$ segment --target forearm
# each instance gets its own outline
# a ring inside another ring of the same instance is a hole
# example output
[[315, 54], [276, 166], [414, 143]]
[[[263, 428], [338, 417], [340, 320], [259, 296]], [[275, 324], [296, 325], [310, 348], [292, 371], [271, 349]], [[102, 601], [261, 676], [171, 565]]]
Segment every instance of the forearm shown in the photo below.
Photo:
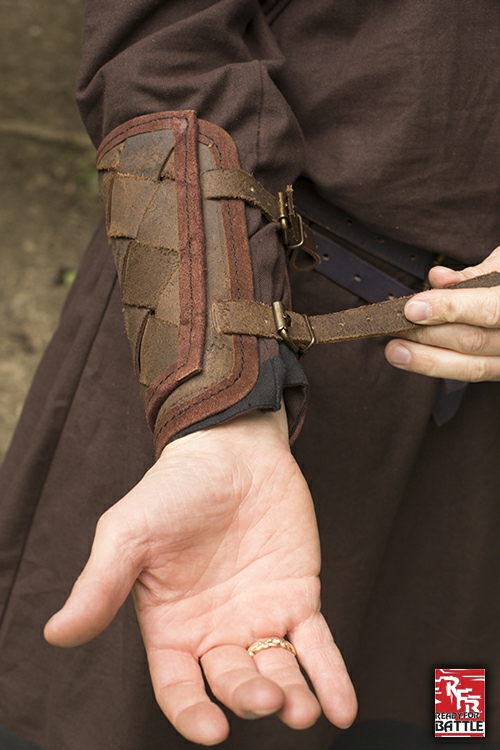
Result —
[[[219, 162], [212, 155], [221, 153], [221, 143], [213, 144], [213, 135], [201, 133], [198, 147], [186, 154], [190, 185], [199, 178], [194, 172], [237, 164], [258, 177], [273, 193], [294, 181], [301, 168], [302, 138], [292, 112], [271, 79], [282, 63], [282, 57], [263, 16], [259, 2], [244, 1], [201, 3], [132, 3], [117, 16], [114, 4], [89, 2], [87, 7], [84, 56], [77, 95], [84, 120], [96, 144], [115, 125], [127, 123], [133, 117], [167, 110], [174, 115], [193, 107], [208, 122], [207, 129], [220, 124], [234, 140], [236, 161], [228, 162], [225, 154]], [[183, 418], [169, 435], [181, 435], [196, 427], [210, 427], [256, 407], [277, 409], [284, 391], [289, 408], [291, 436], [296, 434], [303, 418], [306, 381], [292, 354], [272, 341], [259, 341], [257, 354], [249, 355], [250, 337], [232, 338], [233, 370], [222, 373], [218, 385], [212, 377], [213, 392], [209, 402], [204, 397], [197, 409], [190, 403], [190, 418], [179, 400]], [[226, 292], [220, 298], [254, 299], [269, 305], [277, 299], [290, 306], [283, 245], [277, 225], [269, 225], [256, 208], [244, 207], [241, 201], [225, 202], [218, 222], [225, 222], [227, 257], [237, 248], [231, 295]], [[184, 248], [152, 236], [160, 227], [148, 226], [149, 246], [164, 254], [173, 250], [179, 253], [181, 270], [190, 267], [188, 287], [199, 291], [198, 300], [208, 293], [208, 279], [193, 278], [207, 263], [213, 270], [221, 240], [198, 196], [198, 206], [189, 205], [190, 228], [180, 242]], [[110, 199], [108, 196], [108, 228], [121, 281], [129, 291], [133, 283], [132, 265], [137, 269], [136, 247], [123, 251], [125, 238], [137, 243], [137, 233], [129, 228], [109, 221]], [[147, 308], [156, 316], [140, 330], [157, 343], [161, 319], [157, 307], [158, 297], [152, 300], [124, 298], [127, 330], [137, 332], [137, 322], [131, 325], [131, 316], [139, 317]], [[137, 369], [144, 392], [174, 361], [176, 345], [181, 353], [185, 351], [186, 338], [176, 320], [179, 336], [172, 340], [172, 328], [166, 329], [164, 368], [152, 367], [147, 378]], [[209, 315], [210, 299], [197, 310], [198, 328], [186, 333], [191, 342], [205, 337], [206, 346], [217, 346]], [[181, 283], [177, 289], [168, 290], [171, 304], [179, 304], [176, 295], [181, 295], [181, 319], [192, 318], [183, 302], [188, 296]], [[179, 372], [179, 387], [187, 369], [193, 374], [207, 369], [189, 358]], [[182, 234], [186, 228], [179, 213], [171, 218], [172, 234]], [[162, 409], [161, 396], [150, 391], [147, 400], [157, 412]], [[241, 286], [242, 270], [245, 262], [251, 276]], [[188, 178], [179, 169], [175, 179], [178, 187]], [[129, 337], [137, 359], [138, 335]], [[254, 358], [259, 362], [251, 377], [247, 377]], [[151, 160], [160, 158], [149, 143]], [[230, 392], [226, 387], [229, 379], [235, 380]], [[147, 413], [152, 426], [157, 416]], [[125, 207], [128, 215], [136, 209], [132, 206]], [[201, 375], [193, 383], [202, 386]], [[184, 383], [183, 390], [188, 392], [191, 386]], [[199, 393], [208, 393], [204, 384]], [[128, 269], [124, 281], [122, 269]]]

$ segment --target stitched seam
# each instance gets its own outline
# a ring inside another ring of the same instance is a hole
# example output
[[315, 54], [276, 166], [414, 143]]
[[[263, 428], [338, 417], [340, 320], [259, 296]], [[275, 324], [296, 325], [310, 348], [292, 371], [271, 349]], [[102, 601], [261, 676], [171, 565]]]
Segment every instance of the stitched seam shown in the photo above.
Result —
[[[172, 420], [179, 418], [183, 414], [196, 406], [225, 391], [232, 387], [241, 377], [245, 366], [245, 354], [243, 342], [243, 337], [239, 335], [239, 340], [241, 359], [241, 363], [239, 371], [231, 381], [214, 393], [206, 394], [197, 400], [192, 402], [182, 409], [169, 419], [167, 415], [165, 423], [159, 429], [157, 434], [158, 438]], [[238, 293], [238, 298], [241, 298], [240, 291], [234, 232], [230, 207], [229, 202], [226, 202], [226, 207], [230, 228], [233, 253]], [[222, 160], [220, 150], [218, 144], [210, 136], [200, 132], [200, 134], [207, 138], [217, 150], [218, 156], [219, 166], [222, 167]]]
[[[192, 331], [193, 311], [193, 300], [192, 277], [192, 266], [190, 216], [189, 204], [190, 196], [188, 193], [189, 187], [187, 176], [188, 152], [188, 141], [186, 132], [185, 142], [186, 142], [184, 165], [184, 174], [186, 182], [186, 217], [187, 225], [188, 245], [189, 251], [188, 255], [189, 263], [189, 287], [190, 309], [190, 322], [188, 336], [188, 349], [185, 361], [182, 366], [188, 361], [191, 350]], [[176, 368], [176, 372], [179, 372], [180, 366]], [[196, 140], [196, 148], [197, 146], [197, 138]], [[179, 296], [180, 294], [180, 287], [179, 289]]]
[[245, 364], [244, 349], [241, 335], [239, 337], [240, 341], [241, 361], [241, 365], [239, 371], [232, 381], [230, 381], [227, 385], [213, 393], [207, 394], [196, 401], [191, 403], [182, 409], [170, 418], [166, 417], [166, 420], [162, 426], [158, 431], [157, 436], [159, 437], [163, 431], [170, 423], [172, 421], [180, 417], [180, 416], [194, 407], [222, 393], [231, 387], [240, 379], [244, 369]]

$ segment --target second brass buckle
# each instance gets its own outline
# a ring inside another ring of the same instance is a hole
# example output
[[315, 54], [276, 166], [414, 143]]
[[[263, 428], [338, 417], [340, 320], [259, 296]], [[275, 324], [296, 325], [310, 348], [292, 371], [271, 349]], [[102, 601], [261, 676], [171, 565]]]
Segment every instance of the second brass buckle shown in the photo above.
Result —
[[278, 193], [279, 221], [283, 235], [283, 240], [285, 245], [288, 250], [292, 250], [300, 248], [304, 245], [305, 238], [302, 217], [296, 213], [293, 198], [293, 188], [290, 184], [285, 191]]
[[306, 323], [310, 337], [309, 343], [302, 347], [298, 346], [291, 338], [288, 331], [291, 321], [290, 317], [286, 311], [282, 301], [275, 301], [272, 306], [277, 332], [288, 347], [300, 358], [313, 346], [316, 341], [316, 337], [309, 319], [307, 315], [302, 315]]

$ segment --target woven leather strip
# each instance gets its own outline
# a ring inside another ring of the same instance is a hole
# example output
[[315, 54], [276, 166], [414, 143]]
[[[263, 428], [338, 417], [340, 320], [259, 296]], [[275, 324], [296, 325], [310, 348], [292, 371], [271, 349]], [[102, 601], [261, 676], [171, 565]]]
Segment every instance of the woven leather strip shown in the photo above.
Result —
[[[418, 325], [411, 322], [403, 315], [406, 302], [414, 295], [404, 297], [324, 315], [310, 316], [309, 321], [316, 338], [316, 343], [327, 343], [387, 335], [393, 335], [417, 329]], [[225, 333], [237, 333], [279, 339], [272, 308], [259, 302], [226, 301], [213, 303], [212, 314], [216, 328]], [[304, 316], [294, 312], [288, 312], [290, 323], [288, 330], [290, 337], [296, 344], [305, 345], [311, 341], [311, 334]], [[500, 285], [500, 273], [494, 272], [446, 287], [450, 289], [488, 287]]]
[[239, 200], [211, 201], [202, 198], [199, 172], [240, 168], [234, 143], [222, 129], [198, 120], [194, 112], [167, 112], [138, 118], [116, 129], [106, 138], [98, 152], [101, 189], [106, 206], [107, 230], [118, 273], [124, 307], [125, 327], [129, 338], [149, 424], [154, 431], [157, 453], [178, 432], [237, 403], [251, 391], [260, 371], [256, 338], [224, 334], [214, 329], [208, 310], [215, 299], [253, 300], [253, 278], [243, 202]]
[[234, 199], [239, 198], [256, 207], [271, 221], [279, 222], [279, 208], [277, 199], [258, 182], [252, 174], [238, 169], [221, 169], [201, 173], [201, 183], [203, 196], [208, 199], [218, 199], [223, 198]]
[[[201, 197], [197, 159], [197, 122], [193, 112], [184, 112], [140, 119], [119, 128], [109, 140], [110, 144], [119, 145], [115, 153], [108, 152], [108, 159], [98, 161], [99, 169], [108, 171], [111, 163], [114, 176], [108, 199], [108, 234], [110, 238], [126, 237], [131, 239], [121, 276], [121, 287], [127, 321], [135, 308], [149, 310], [138, 332], [141, 338], [133, 344], [140, 381], [147, 388], [146, 405], [150, 427], [154, 426], [159, 407], [170, 393], [182, 382], [202, 370], [206, 316], [206, 275], [204, 229], [201, 219]], [[178, 317], [169, 309], [163, 318], [155, 313], [162, 295], [169, 297], [168, 283], [176, 273], [176, 298], [184, 314]], [[163, 332], [172, 334], [172, 327], [177, 328], [174, 349], [157, 346]], [[174, 156], [171, 167], [178, 177], [175, 181], [162, 179], [163, 168], [173, 150]], [[178, 216], [178, 221], [168, 222], [168, 210]], [[144, 131], [145, 125], [155, 128], [154, 132]]]

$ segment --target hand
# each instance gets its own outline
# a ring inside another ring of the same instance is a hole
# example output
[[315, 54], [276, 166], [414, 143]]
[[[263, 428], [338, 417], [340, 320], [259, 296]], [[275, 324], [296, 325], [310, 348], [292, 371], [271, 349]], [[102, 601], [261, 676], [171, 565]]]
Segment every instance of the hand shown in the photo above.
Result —
[[[86, 642], [105, 630], [132, 588], [158, 704], [178, 731], [191, 741], [209, 745], [224, 741], [230, 728], [223, 712], [207, 698], [199, 662], [216, 698], [241, 717], [251, 719], [275, 713], [290, 727], [304, 728], [316, 722], [321, 707], [331, 721], [342, 728], [351, 724], [356, 714], [356, 699], [345, 666], [319, 609], [319, 543], [312, 501], [305, 481], [288, 448], [285, 409], [275, 414], [255, 412], [210, 430], [199, 432], [171, 443], [140, 483], [99, 520], [91, 555], [66, 604], [46, 625], [45, 635], [50, 644], [72, 647]], [[293, 654], [282, 648], [273, 648], [250, 657], [246, 650], [256, 639], [287, 634], [313, 684], [320, 703], [308, 688]]]
[[409, 332], [389, 342], [386, 348], [386, 356], [389, 362], [398, 368], [436, 377], [453, 379], [469, 382], [500, 380], [500, 287], [452, 290], [447, 290], [442, 287], [494, 271], [500, 271], [500, 246], [482, 263], [459, 272], [443, 267], [434, 267], [429, 274], [429, 279], [434, 289], [417, 295], [405, 305], [405, 314], [408, 319], [423, 326], [417, 330]]

